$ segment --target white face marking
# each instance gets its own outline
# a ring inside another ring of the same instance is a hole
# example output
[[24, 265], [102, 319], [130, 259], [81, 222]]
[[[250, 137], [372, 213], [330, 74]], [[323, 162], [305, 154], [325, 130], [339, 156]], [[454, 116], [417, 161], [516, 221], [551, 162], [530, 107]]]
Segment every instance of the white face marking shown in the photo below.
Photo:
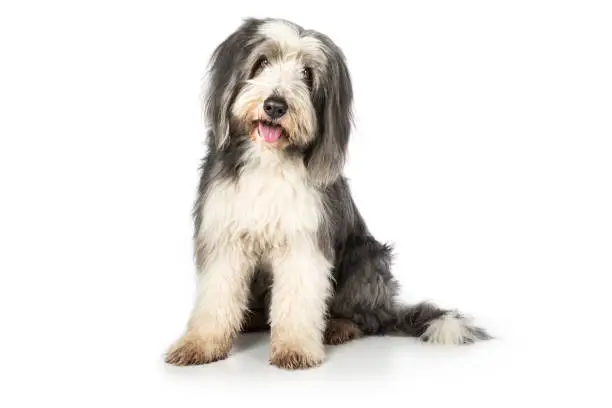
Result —
[[266, 37], [267, 37], [279, 44], [283, 48], [290, 50], [295, 50], [300, 48], [301, 44], [301, 39], [298, 32], [294, 26], [285, 22], [279, 21], [271, 21], [265, 23], [260, 27], [259, 32]]
[[259, 32], [266, 37], [280, 46], [283, 54], [289, 55], [292, 53], [296, 53], [300, 52], [307, 55], [313, 60], [312, 62], [319, 66], [323, 65], [325, 61], [325, 55], [323, 51], [321, 42], [317, 38], [307, 35], [301, 37], [295, 27], [287, 23], [280, 21], [273, 21], [265, 23], [260, 27]]
[[250, 82], [264, 84], [279, 88], [289, 88], [293, 86], [303, 86], [301, 74], [300, 74], [304, 66], [295, 54], [286, 56], [281, 60], [272, 60], [260, 74]]

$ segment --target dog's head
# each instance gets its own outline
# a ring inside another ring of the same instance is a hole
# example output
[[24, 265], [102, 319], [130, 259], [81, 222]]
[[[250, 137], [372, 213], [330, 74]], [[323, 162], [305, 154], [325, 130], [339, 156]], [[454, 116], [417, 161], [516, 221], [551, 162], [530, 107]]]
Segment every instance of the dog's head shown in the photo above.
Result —
[[284, 20], [270, 19], [248, 19], [216, 48], [211, 60], [209, 88], [207, 92], [206, 114], [207, 122], [212, 127], [216, 149], [224, 149], [231, 145], [232, 138], [249, 138], [254, 143], [263, 143], [267, 148], [296, 150], [303, 153], [306, 166], [312, 179], [316, 184], [323, 185], [334, 181], [341, 172], [344, 164], [352, 120], [352, 85], [343, 53], [327, 36]]

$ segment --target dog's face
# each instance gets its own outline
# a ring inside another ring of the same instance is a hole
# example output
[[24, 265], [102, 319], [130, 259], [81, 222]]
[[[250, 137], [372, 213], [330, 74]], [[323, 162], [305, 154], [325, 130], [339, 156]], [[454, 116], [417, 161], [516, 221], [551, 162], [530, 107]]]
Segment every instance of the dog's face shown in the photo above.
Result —
[[314, 138], [317, 124], [317, 114], [314, 103], [313, 96], [315, 81], [324, 70], [324, 56], [318, 40], [309, 36], [300, 37], [293, 28], [283, 23], [273, 22], [262, 25], [259, 29], [264, 38], [252, 56], [249, 77], [241, 88], [232, 107], [232, 115], [247, 127], [252, 138], [279, 147], [290, 145], [306, 145]]
[[315, 31], [307, 30], [287, 21], [270, 19], [262, 20], [248, 19], [216, 49], [212, 59], [210, 89], [208, 93], [207, 118], [213, 129], [217, 149], [231, 148], [233, 140], [249, 140], [273, 149], [291, 149], [303, 153], [305, 162], [315, 181], [323, 184], [331, 181], [337, 177], [343, 165], [351, 124], [352, 86], [342, 52], [329, 38]]

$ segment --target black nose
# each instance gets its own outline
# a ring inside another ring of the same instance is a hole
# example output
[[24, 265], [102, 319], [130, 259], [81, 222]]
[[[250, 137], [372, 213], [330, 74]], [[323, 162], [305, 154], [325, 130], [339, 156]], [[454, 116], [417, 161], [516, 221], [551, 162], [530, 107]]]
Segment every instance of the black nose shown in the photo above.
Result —
[[268, 116], [272, 119], [277, 119], [283, 116], [287, 111], [288, 106], [284, 98], [276, 96], [269, 96], [264, 102], [264, 110]]

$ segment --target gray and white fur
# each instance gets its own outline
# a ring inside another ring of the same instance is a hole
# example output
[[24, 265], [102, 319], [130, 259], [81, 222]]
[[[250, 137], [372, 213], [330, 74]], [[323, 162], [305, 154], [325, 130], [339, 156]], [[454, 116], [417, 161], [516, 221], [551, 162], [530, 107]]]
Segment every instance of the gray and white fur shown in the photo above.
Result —
[[210, 128], [197, 199], [194, 209], [195, 231], [194, 237], [198, 284], [196, 300], [184, 334], [168, 351], [165, 361], [178, 365], [202, 364], [226, 358], [236, 335], [242, 331], [269, 329], [271, 333], [271, 363], [282, 368], [304, 368], [319, 365], [324, 359], [324, 344], [337, 344], [363, 335], [406, 334], [430, 343], [463, 344], [491, 338], [486, 331], [473, 325], [458, 312], [439, 308], [431, 304], [404, 305], [397, 301], [399, 287], [391, 272], [392, 248], [373, 237], [353, 200], [348, 183], [342, 173], [352, 126], [352, 84], [344, 55], [337, 45], [325, 35], [280, 19], [248, 19], [216, 48], [211, 59], [205, 113]]

